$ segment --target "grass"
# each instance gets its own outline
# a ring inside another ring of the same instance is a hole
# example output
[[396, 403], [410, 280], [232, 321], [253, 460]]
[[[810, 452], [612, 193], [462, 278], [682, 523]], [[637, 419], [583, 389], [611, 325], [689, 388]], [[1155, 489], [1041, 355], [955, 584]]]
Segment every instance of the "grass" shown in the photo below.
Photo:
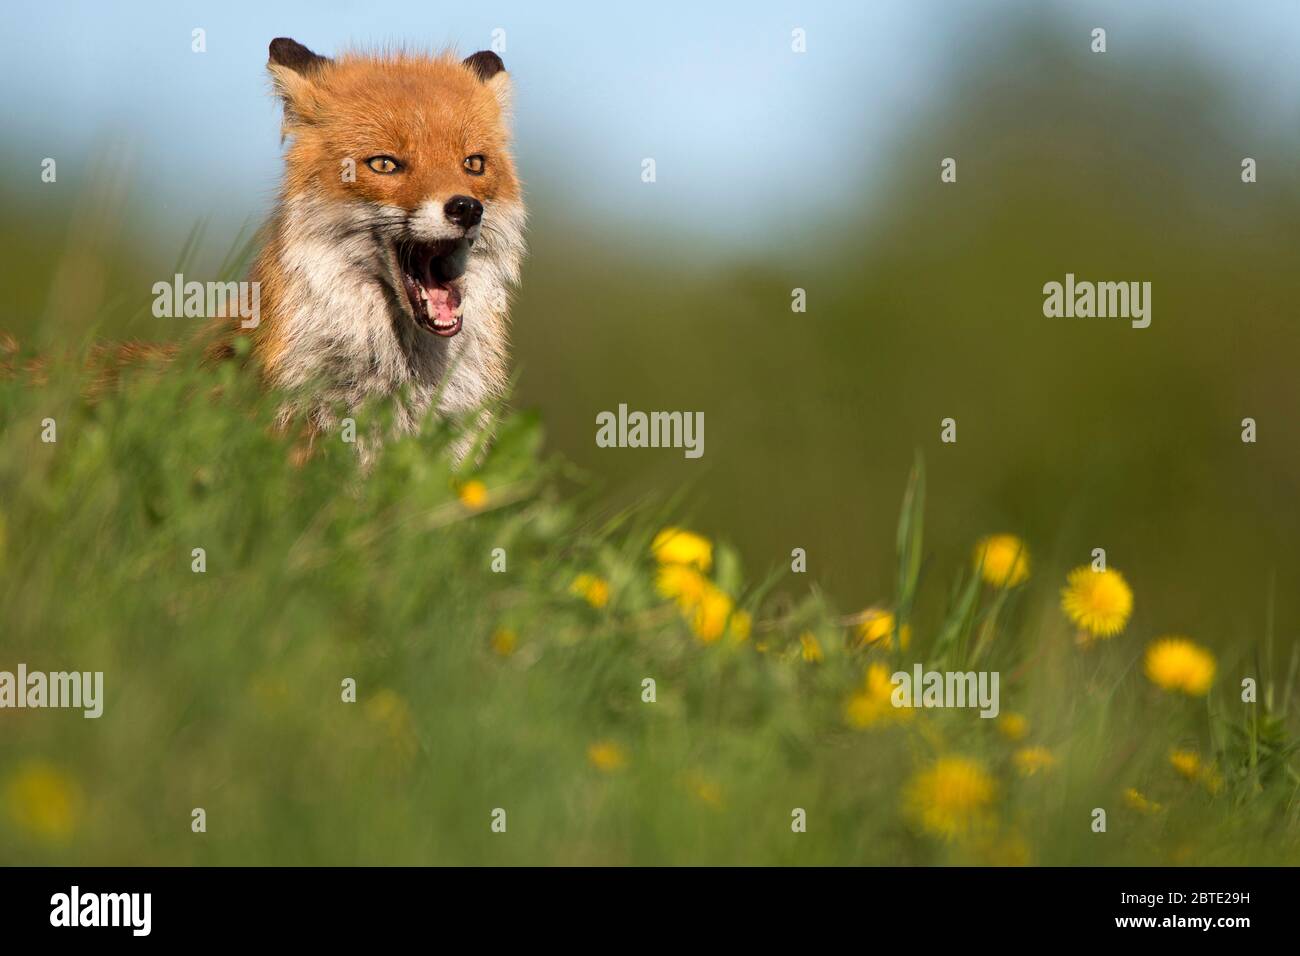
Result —
[[[938, 624], [910, 615], [918, 595], [946, 590], [926, 573], [935, 554], [968, 554], [974, 543], [926, 540], [924, 463], [911, 474], [897, 536], [898, 591], [879, 600], [914, 632], [907, 651], [890, 640], [855, 648], [855, 609], [834, 608], [805, 573], [744, 573], [734, 549], [715, 544], [707, 580], [733, 615], [716, 640], [700, 639], [700, 622], [658, 591], [652, 540], [681, 506], [648, 503], [612, 512], [567, 463], [544, 455], [542, 423], [526, 413], [502, 413], [496, 440], [477, 467], [457, 470], [444, 451], [463, 424], [442, 422], [388, 445], [369, 475], [359, 474], [352, 447], [333, 439], [300, 468], [271, 426], [276, 404], [233, 366], [202, 372], [184, 358], [163, 374], [142, 374], [91, 403], [76, 376], [56, 374], [44, 385], [0, 381], [0, 669], [104, 671], [107, 701], [98, 721], [64, 710], [6, 710], [0, 744], [0, 861], [13, 864], [617, 864], [742, 863], [829, 864], [1274, 864], [1299, 862], [1293, 659], [1279, 661], [1268, 635], [1219, 659], [1214, 685], [1204, 698], [1168, 693], [1143, 676], [1142, 653], [1155, 634], [1125, 632], [1081, 649], [1058, 603], [1067, 567], [1040, 566], [1016, 589], [990, 588], [972, 567], [953, 585]], [[966, 710], [872, 711], [864, 677], [874, 663], [889, 673], [917, 662], [938, 670], [977, 667], [1001, 673], [1001, 712], [1022, 716], [1025, 730]], [[1189, 781], [1168, 760], [1173, 748], [1195, 751], [1206, 771]], [[1025, 777], [1015, 755], [1025, 747], [1045, 747], [1052, 765]], [[608, 599], [572, 588], [584, 573], [608, 585]], [[1257, 678], [1258, 704], [1240, 702], [1240, 677]], [[57, 442], [41, 441], [44, 419], [56, 420]], [[206, 811], [206, 832], [192, 832], [193, 809]], [[791, 831], [795, 808], [806, 811], [806, 832]], [[1106, 832], [1093, 832], [1094, 808], [1106, 810]], [[496, 809], [505, 810], [506, 833], [492, 832]], [[464, 490], [474, 480], [487, 490], [481, 501]], [[384, 407], [358, 416], [382, 424]]]

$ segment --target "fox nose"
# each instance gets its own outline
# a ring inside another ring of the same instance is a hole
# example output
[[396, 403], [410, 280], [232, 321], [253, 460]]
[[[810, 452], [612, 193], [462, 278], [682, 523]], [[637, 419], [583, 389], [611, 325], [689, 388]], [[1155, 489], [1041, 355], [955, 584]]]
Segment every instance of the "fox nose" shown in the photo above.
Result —
[[445, 216], [449, 221], [466, 229], [470, 229], [480, 223], [483, 213], [483, 206], [480, 201], [472, 197], [461, 195], [455, 195], [450, 198], [444, 208]]

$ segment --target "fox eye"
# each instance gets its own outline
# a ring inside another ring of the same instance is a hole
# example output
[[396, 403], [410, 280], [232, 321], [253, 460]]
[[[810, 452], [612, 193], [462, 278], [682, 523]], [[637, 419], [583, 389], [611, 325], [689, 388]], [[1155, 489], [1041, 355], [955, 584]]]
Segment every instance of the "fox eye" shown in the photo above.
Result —
[[482, 175], [485, 169], [486, 163], [486, 157], [481, 154], [474, 154], [467, 157], [464, 161], [463, 165], [468, 172], [473, 175]]
[[369, 158], [366, 162], [367, 166], [376, 173], [385, 174], [390, 174], [399, 171], [402, 167], [398, 161], [391, 156], [382, 155]]

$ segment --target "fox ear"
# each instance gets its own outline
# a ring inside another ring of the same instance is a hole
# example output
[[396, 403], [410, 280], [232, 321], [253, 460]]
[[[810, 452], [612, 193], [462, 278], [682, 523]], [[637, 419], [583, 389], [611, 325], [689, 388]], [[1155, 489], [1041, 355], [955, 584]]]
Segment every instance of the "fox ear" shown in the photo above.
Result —
[[286, 126], [299, 122], [309, 122], [316, 104], [315, 89], [315, 80], [326, 66], [332, 62], [329, 58], [318, 55], [292, 39], [283, 37], [272, 40], [269, 47], [268, 69], [271, 74], [277, 94], [283, 99]]
[[486, 86], [494, 92], [503, 111], [509, 112], [511, 87], [509, 75], [500, 56], [492, 51], [479, 51], [463, 60], [463, 65], [470, 69]]
[[308, 74], [332, 61], [317, 54], [293, 39], [281, 37], [272, 40], [269, 46], [269, 64], [271, 68], [280, 67], [286, 68], [300, 74]]
[[498, 74], [505, 71], [504, 63], [499, 55], [491, 51], [480, 51], [471, 55], [464, 60], [462, 64], [469, 68], [485, 83], [489, 81]]

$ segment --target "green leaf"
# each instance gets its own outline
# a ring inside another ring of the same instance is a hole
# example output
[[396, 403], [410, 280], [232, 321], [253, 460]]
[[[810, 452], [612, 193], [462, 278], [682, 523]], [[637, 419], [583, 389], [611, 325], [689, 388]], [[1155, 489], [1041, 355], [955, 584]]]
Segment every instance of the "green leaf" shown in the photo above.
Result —
[[925, 474], [923, 457], [918, 449], [905, 493], [897, 531], [896, 546], [898, 569], [896, 611], [896, 625], [892, 639], [895, 652], [899, 650], [899, 635], [909, 620], [921, 570], [925, 489]]

